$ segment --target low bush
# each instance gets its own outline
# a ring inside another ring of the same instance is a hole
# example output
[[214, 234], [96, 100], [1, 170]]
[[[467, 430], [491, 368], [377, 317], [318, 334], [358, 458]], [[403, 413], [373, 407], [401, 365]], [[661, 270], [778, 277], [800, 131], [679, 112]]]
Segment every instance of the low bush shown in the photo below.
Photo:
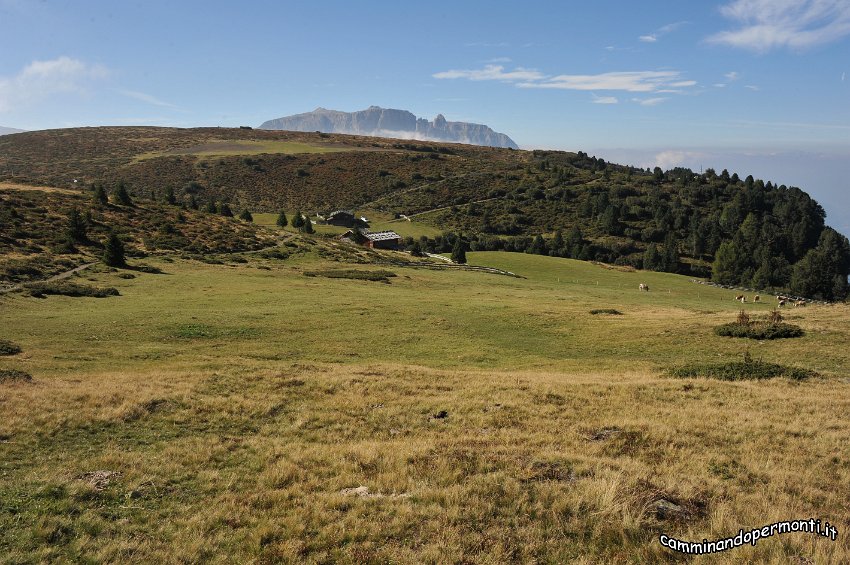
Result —
[[23, 371], [11, 369], [0, 370], [0, 384], [18, 382], [32, 382], [32, 375]]
[[289, 257], [290, 253], [288, 251], [278, 248], [274, 248], [263, 251], [259, 254], [262, 258], [271, 259], [285, 260]]
[[761, 340], [768, 340], [784, 338], [792, 338], [804, 336], [804, 331], [798, 326], [786, 323], [755, 322], [751, 322], [744, 324], [735, 322], [725, 324], [718, 326], [714, 329], [715, 334], [719, 336], [747, 338]]
[[389, 283], [389, 278], [398, 276], [394, 272], [383, 270], [368, 270], [346, 269], [340, 269], [338, 270], [310, 271], [304, 271], [304, 276], [313, 277], [340, 278]]
[[681, 378], [691, 378], [696, 377], [713, 378], [726, 381], [753, 380], [760, 380], [781, 377], [786, 377], [793, 380], [800, 381], [819, 376], [816, 372], [811, 370], [771, 363], [760, 360], [753, 360], [749, 355], [745, 355], [744, 360], [722, 363], [689, 364], [669, 371], [670, 376]]
[[603, 314], [614, 315], [623, 315], [623, 313], [618, 310], [614, 309], [607, 308], [605, 309], [594, 309], [590, 311], [590, 314], [595, 315]]
[[30, 296], [40, 298], [49, 295], [58, 295], [74, 297], [89, 297], [100, 298], [120, 295], [118, 290], [111, 287], [101, 288], [82, 285], [66, 282], [45, 282], [43, 283], [33, 283], [25, 285], [24, 288]]
[[0, 356], [6, 356], [15, 355], [21, 352], [21, 348], [16, 344], [8, 340], [0, 339]]

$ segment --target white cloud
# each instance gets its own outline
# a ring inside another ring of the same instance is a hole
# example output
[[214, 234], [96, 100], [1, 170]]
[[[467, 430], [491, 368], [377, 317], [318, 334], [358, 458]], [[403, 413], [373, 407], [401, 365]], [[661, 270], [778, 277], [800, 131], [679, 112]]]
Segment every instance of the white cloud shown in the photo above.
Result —
[[593, 103], [598, 104], [617, 104], [618, 100], [615, 96], [607, 96], [601, 97], [594, 94], [593, 97]]
[[703, 152], [672, 150], [662, 151], [655, 155], [654, 160], [654, 166], [657, 166], [664, 170], [668, 170], [678, 166], [686, 166], [687, 163], [700, 159], [706, 156]]
[[846, 0], [735, 0], [721, 7], [721, 15], [740, 24], [737, 29], [722, 31], [707, 38], [709, 42], [761, 52], [783, 47], [801, 49], [838, 40], [850, 33], [850, 3]]
[[715, 83], [712, 85], [716, 88], [723, 88], [727, 86], [725, 83]]
[[454, 79], [463, 78], [475, 81], [495, 80], [512, 82], [513, 81], [532, 81], [544, 79], [545, 75], [533, 69], [526, 69], [519, 67], [511, 71], [505, 71], [503, 66], [499, 65], [487, 64], [482, 70], [452, 70], [436, 73], [432, 75], [436, 79]]
[[637, 98], [634, 98], [631, 100], [643, 106], [655, 106], [669, 99], [666, 97], [652, 97], [654, 98], [641, 99]]
[[745, 85], [744, 87], [748, 89], [753, 91], [757, 91], [761, 89], [758, 86], [754, 85]]
[[487, 63], [507, 63], [512, 61], [512, 59], [508, 57], [497, 57], [489, 60]]
[[676, 71], [639, 71], [635, 72], [614, 72], [591, 75], [560, 75], [549, 78], [543, 81], [531, 82], [521, 82], [517, 86], [524, 88], [543, 88], [573, 90], [620, 90], [632, 92], [650, 92], [679, 83], [680, 73]]
[[56, 94], [83, 93], [95, 81], [105, 78], [108, 72], [105, 67], [98, 65], [91, 65], [78, 60], [63, 56], [53, 60], [43, 61], [33, 61], [13, 77], [0, 77], [0, 112], [7, 112], [23, 106], [32, 104]]
[[724, 74], [724, 77], [731, 82], [737, 80], [739, 77], [739, 73], [735, 71], [731, 71], [731, 72]]
[[118, 89], [117, 92], [125, 96], [144, 102], [157, 106], [173, 108], [177, 107], [170, 103], [161, 100], [151, 95], [136, 91]]
[[659, 28], [655, 32], [648, 34], [639, 36], [639, 41], [643, 42], [652, 43], [657, 42], [660, 37], [672, 32], [689, 22], [681, 21], [665, 25]]

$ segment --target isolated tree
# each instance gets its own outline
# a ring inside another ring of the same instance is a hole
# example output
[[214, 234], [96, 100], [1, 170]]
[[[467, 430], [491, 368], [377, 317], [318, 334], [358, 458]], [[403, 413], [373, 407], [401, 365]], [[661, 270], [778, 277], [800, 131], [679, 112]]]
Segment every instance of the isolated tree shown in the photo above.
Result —
[[303, 219], [303, 223], [301, 227], [302, 231], [308, 234], [316, 233], [315, 232], [311, 221], [308, 216], [307, 218], [306, 215]]
[[133, 202], [123, 182], [119, 182], [113, 194], [113, 201], [118, 204], [126, 206], [133, 206]]
[[68, 239], [73, 242], [82, 243], [87, 242], [87, 223], [77, 208], [73, 208], [69, 213], [68, 217], [66, 233]]
[[457, 237], [455, 241], [451, 254], [451, 260], [456, 263], [463, 264], [467, 262], [465, 247], [464, 243], [461, 237]]
[[415, 257], [419, 257], [423, 256], [422, 246], [419, 241], [414, 241], [410, 248], [410, 254]]
[[293, 228], [299, 229], [304, 226], [304, 218], [300, 210], [297, 210], [293, 216], [291, 224]]
[[206, 205], [205, 208], [205, 212], [213, 214], [218, 213], [218, 207], [215, 201], [214, 200], [210, 200]]
[[123, 243], [115, 232], [111, 230], [109, 237], [104, 246], [103, 262], [106, 264], [113, 267], [122, 267], [126, 265], [125, 256], [125, 251]]
[[288, 220], [286, 216], [285, 211], [281, 210], [277, 218], [276, 222], [277, 226], [282, 227], [286, 227], [288, 224]]
[[249, 210], [245, 209], [240, 213], [239, 218], [242, 220], [249, 222], [253, 222], [253, 217]]
[[171, 205], [175, 205], [177, 202], [176, 196], [173, 187], [167, 187], [165, 194], [165, 202]]
[[220, 216], [221, 215], [227, 217], [233, 217], [233, 213], [231, 209], [227, 203], [222, 203], [219, 209]]
[[101, 205], [108, 205], [108, 197], [106, 192], [102, 184], [97, 184], [94, 189], [94, 193], [93, 197], [96, 204]]

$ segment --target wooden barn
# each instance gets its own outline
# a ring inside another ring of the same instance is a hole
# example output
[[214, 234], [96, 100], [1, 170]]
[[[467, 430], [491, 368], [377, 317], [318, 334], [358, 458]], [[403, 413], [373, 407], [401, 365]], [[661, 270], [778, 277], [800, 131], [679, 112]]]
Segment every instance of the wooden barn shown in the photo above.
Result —
[[402, 237], [394, 231], [388, 231], [372, 232], [363, 228], [358, 228], [345, 232], [341, 237], [352, 241], [373, 249], [385, 249], [398, 250], [402, 244]]

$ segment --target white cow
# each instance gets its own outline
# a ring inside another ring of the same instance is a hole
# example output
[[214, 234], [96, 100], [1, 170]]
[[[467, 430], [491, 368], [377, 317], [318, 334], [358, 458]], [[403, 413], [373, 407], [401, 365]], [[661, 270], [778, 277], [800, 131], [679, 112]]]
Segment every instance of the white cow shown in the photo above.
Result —
[[644, 283], [640, 283], [639, 287], [639, 291], [649, 291], [649, 287], [648, 285]]

